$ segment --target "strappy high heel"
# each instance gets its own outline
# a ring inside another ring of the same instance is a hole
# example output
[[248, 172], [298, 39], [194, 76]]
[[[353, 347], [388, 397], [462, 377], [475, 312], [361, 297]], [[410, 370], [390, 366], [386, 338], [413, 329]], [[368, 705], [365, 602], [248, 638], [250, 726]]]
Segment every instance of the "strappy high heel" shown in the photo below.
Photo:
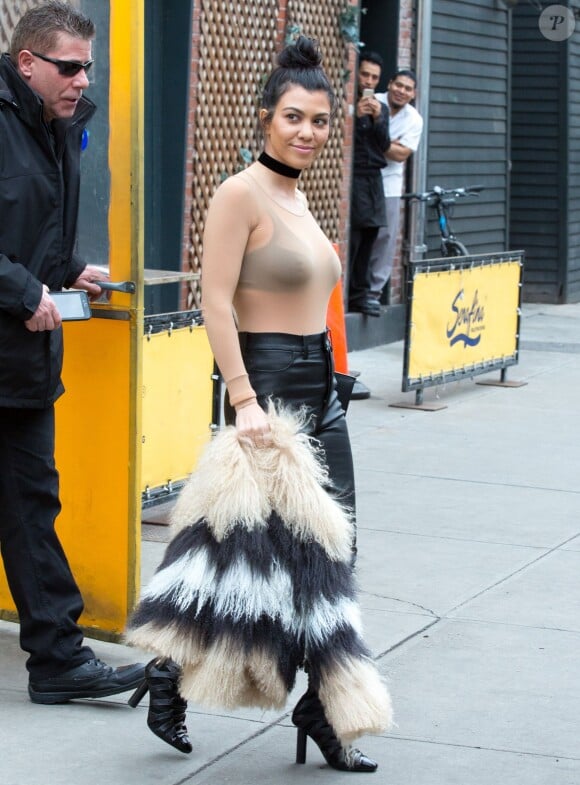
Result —
[[131, 707], [136, 707], [149, 690], [150, 696], [149, 709], [147, 719], [147, 724], [151, 731], [164, 741], [184, 753], [189, 753], [193, 750], [185, 724], [185, 711], [188, 703], [179, 695], [178, 684], [180, 673], [179, 666], [171, 660], [155, 659], [148, 663], [145, 669], [145, 679], [132, 695], [128, 702]]
[[366, 772], [374, 772], [379, 765], [356, 748], [344, 748], [326, 718], [323, 707], [316, 692], [310, 689], [300, 699], [292, 714], [292, 722], [298, 728], [296, 758], [296, 763], [304, 764], [306, 760], [306, 748], [308, 735], [316, 743], [329, 766], [339, 771]]

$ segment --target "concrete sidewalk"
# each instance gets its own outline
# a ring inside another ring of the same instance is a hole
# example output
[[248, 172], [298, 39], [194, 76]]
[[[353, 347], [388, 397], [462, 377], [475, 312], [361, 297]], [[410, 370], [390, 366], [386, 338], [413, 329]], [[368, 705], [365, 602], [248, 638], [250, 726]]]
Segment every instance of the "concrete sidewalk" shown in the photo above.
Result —
[[[360, 597], [368, 640], [392, 691], [397, 727], [384, 737], [366, 737], [359, 746], [381, 764], [372, 782], [402, 785], [576, 785], [580, 782], [580, 490], [579, 467], [580, 305], [524, 307], [520, 361], [507, 375], [528, 383], [517, 389], [479, 386], [471, 379], [425, 391], [425, 401], [439, 397], [449, 408], [436, 412], [411, 411], [387, 405], [415, 395], [401, 393], [402, 342], [351, 354], [350, 362], [374, 393], [369, 400], [352, 402], [349, 415], [358, 484]], [[248, 711], [209, 713], [190, 705], [187, 721], [195, 751], [186, 757], [156, 739], [145, 726], [146, 703], [132, 711], [121, 698], [51, 707], [36, 706], [28, 702], [24, 661], [15, 624], [0, 623], [0, 784], [7, 785], [140, 785], [333, 783], [357, 776], [331, 771], [311, 742], [305, 767], [294, 765], [295, 733], [289, 720], [293, 699], [284, 713]], [[136, 652], [118, 645], [94, 642], [98, 655], [114, 665], [135, 660]], [[146, 540], [143, 544], [143, 569], [145, 581], [160, 560], [165, 544]], [[305, 686], [301, 676], [295, 695]]]

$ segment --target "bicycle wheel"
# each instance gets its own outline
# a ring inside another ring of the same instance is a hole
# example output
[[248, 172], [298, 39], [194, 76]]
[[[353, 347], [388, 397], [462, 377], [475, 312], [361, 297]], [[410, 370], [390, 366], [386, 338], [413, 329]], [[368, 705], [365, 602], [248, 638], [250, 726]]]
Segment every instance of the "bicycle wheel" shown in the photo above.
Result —
[[459, 240], [453, 239], [443, 239], [442, 242], [442, 248], [444, 256], [455, 257], [464, 256], [468, 255], [468, 251], [466, 247]]

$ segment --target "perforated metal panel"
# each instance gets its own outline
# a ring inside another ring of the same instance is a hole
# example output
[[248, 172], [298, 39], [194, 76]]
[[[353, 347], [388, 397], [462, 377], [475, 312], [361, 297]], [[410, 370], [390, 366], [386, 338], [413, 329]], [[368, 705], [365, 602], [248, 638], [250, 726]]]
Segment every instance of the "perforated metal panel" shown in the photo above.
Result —
[[340, 34], [339, 16], [345, 7], [344, 0], [289, 0], [287, 8], [288, 25], [298, 27], [302, 33], [318, 40], [324, 58], [323, 65], [338, 98], [338, 112], [329, 141], [314, 165], [301, 176], [301, 183], [308, 197], [310, 208], [321, 227], [331, 241], [338, 242], [339, 236], [341, 185], [343, 174], [343, 153], [345, 97], [344, 77], [348, 61], [348, 56], [345, 44]]
[[[190, 235], [189, 263], [192, 271], [199, 272], [201, 261], [203, 226], [211, 197], [221, 181], [245, 166], [241, 153], [243, 147], [255, 154], [259, 145], [257, 130], [257, 103], [259, 87], [274, 63], [278, 7], [278, 0], [263, 0], [258, 4], [251, 2], [232, 2], [228, 0], [207, 0], [201, 4], [199, 75], [194, 122], [193, 196]], [[200, 302], [200, 288], [198, 282], [192, 282], [188, 298], [188, 307], [198, 307]]]
[[[285, 44], [279, 33], [280, 16], [278, 0], [263, 0], [259, 3], [248, 0], [204, 0], [200, 13], [199, 76], [194, 124], [193, 197], [189, 251], [189, 266], [195, 273], [200, 271], [203, 228], [209, 202], [220, 181], [246, 166], [242, 156], [242, 148], [248, 149], [255, 159], [263, 146], [257, 128], [257, 107], [262, 85], [275, 64], [275, 53]], [[308, 197], [312, 211], [331, 241], [338, 240], [343, 157], [342, 148], [344, 132], [344, 92], [343, 77], [348, 59], [347, 48], [340, 35], [339, 14], [344, 8], [344, 0], [307, 0], [300, 2], [289, 0], [287, 7], [286, 29], [292, 28], [319, 40], [324, 57], [324, 66], [339, 97], [339, 110], [330, 141], [312, 169], [302, 176], [301, 183]], [[200, 284], [192, 281], [187, 307], [200, 307]]]
[[39, 0], [0, 0], [0, 51], [4, 52], [8, 50], [13, 31], [20, 17], [29, 9], [40, 4]]
[[[12, 35], [17, 22], [26, 11], [41, 4], [43, 0], [0, 0], [0, 52], [8, 51]], [[78, 0], [69, 0], [70, 5], [78, 7]]]

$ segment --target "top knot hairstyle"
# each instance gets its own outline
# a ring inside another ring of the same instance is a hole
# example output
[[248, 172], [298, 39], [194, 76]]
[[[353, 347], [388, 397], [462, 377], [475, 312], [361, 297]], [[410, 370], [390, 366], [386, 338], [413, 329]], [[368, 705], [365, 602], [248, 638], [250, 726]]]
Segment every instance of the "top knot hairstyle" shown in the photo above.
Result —
[[283, 49], [277, 57], [277, 65], [266, 81], [261, 98], [260, 108], [268, 110], [265, 119], [266, 124], [271, 120], [275, 109], [282, 95], [292, 86], [299, 86], [310, 92], [321, 90], [327, 93], [331, 109], [331, 118], [335, 115], [337, 107], [337, 99], [329, 80], [322, 66], [322, 56], [318, 44], [314, 39], [300, 35], [296, 41]]
[[19, 52], [25, 49], [38, 51], [45, 53], [56, 47], [59, 35], [63, 33], [84, 40], [92, 40], [95, 35], [95, 25], [87, 16], [67, 3], [60, 0], [48, 0], [40, 5], [30, 9], [22, 16], [15, 29], [11, 40], [10, 53], [12, 60], [17, 61]]

